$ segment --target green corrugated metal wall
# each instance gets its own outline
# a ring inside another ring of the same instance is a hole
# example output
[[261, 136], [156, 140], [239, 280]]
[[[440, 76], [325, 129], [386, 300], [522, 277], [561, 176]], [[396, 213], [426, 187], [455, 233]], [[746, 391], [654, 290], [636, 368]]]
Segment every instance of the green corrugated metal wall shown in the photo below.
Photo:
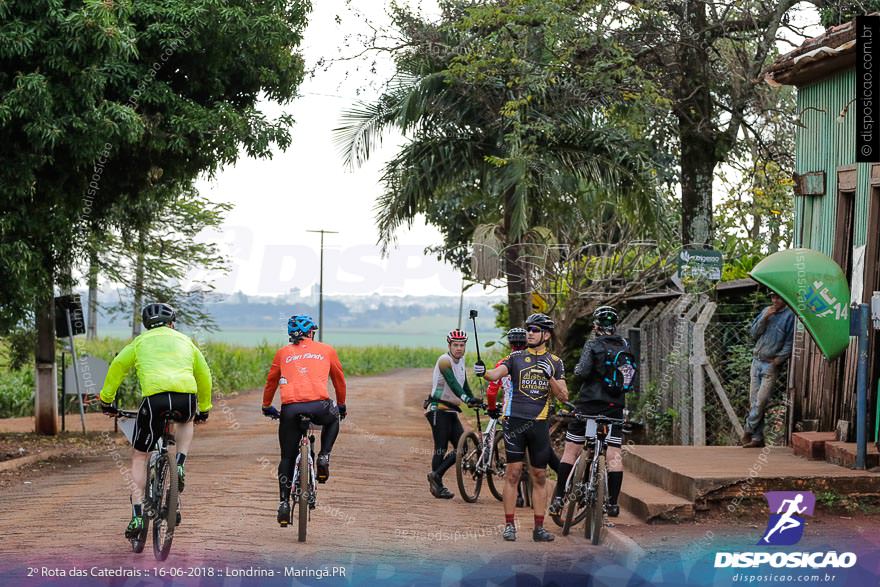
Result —
[[[851, 104], [843, 122], [837, 122], [839, 114], [855, 95], [855, 69], [851, 68], [814, 83], [797, 89], [797, 106], [801, 121], [807, 128], [797, 127], [795, 171], [799, 174], [824, 170], [826, 174], [826, 194], [822, 196], [796, 197], [795, 218], [795, 246], [805, 246], [832, 255], [837, 207], [837, 167], [855, 164], [855, 136], [856, 104]], [[854, 246], [864, 245], [866, 241], [867, 199], [869, 192], [869, 164], [858, 164], [858, 182], [856, 198]], [[826, 111], [804, 110], [810, 107]]]

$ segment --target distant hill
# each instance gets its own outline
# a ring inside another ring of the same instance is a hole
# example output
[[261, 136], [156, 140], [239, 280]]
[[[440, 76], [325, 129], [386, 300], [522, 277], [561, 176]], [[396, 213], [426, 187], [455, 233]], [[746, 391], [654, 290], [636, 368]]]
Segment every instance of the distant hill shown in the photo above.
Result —
[[[457, 326], [459, 318], [459, 298], [447, 296], [410, 296], [402, 297], [373, 295], [366, 296], [324, 297], [324, 335], [334, 334], [338, 342], [361, 346], [375, 340], [385, 344], [399, 344], [403, 346], [437, 345], [447, 331]], [[271, 342], [283, 340], [287, 320], [292, 313], [307, 313], [318, 319], [316, 296], [300, 296], [295, 291], [292, 295], [276, 297], [216, 294], [205, 308], [215, 320], [221, 332], [209, 338], [232, 341], [241, 340], [241, 344], [255, 344], [264, 338]], [[495, 312], [491, 305], [505, 299], [501, 296], [492, 298], [482, 297], [465, 297], [462, 312], [462, 327], [471, 330], [468, 311], [473, 308], [479, 312], [478, 324], [482, 342], [495, 339], [499, 335], [494, 326]], [[99, 333], [125, 336], [130, 326], [126, 320], [112, 320], [103, 312], [98, 323]], [[113, 303], [113, 297], [100, 298], [101, 303]]]

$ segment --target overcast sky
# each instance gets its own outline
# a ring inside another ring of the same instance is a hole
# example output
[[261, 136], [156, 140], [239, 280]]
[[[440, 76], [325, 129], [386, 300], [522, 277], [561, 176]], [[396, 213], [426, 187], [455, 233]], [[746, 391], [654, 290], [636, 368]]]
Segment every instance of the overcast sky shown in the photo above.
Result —
[[[240, 159], [238, 163], [221, 171], [213, 180], [199, 181], [199, 190], [213, 200], [234, 203], [221, 234], [211, 236], [225, 244], [232, 261], [232, 272], [215, 282], [218, 291], [263, 295], [282, 294], [295, 287], [306, 290], [319, 278], [319, 235], [305, 232], [313, 228], [339, 231], [325, 237], [325, 294], [366, 294], [457, 295], [462, 281], [458, 271], [422, 254], [424, 247], [441, 243], [439, 231], [420, 222], [398, 233], [399, 245], [386, 260], [380, 259], [373, 206], [382, 189], [379, 179], [382, 166], [402, 142], [400, 135], [390, 135], [365, 166], [352, 172], [345, 168], [332, 140], [332, 129], [339, 125], [340, 113], [359, 99], [375, 98], [377, 88], [394, 73], [387, 55], [378, 54], [376, 74], [369, 74], [366, 61], [340, 63], [305, 80], [300, 89], [301, 97], [283, 108], [273, 104], [264, 104], [263, 110], [272, 117], [288, 112], [295, 117], [292, 147], [269, 160]], [[368, 30], [343, 0], [322, 0], [315, 3], [301, 49], [310, 68], [318, 59], [339, 57], [348, 37]], [[384, 1], [356, 2], [357, 10], [374, 23], [387, 24]], [[436, 4], [432, 1], [419, 3], [424, 11], [436, 13]], [[806, 21], [817, 21], [815, 14], [802, 14]], [[468, 294], [480, 294], [481, 287], [471, 287]], [[356, 44], [342, 54], [353, 55]], [[783, 53], [791, 47], [779, 45]], [[358, 63], [363, 72], [353, 71]], [[489, 294], [504, 290], [485, 290]]]
[[[383, 188], [379, 182], [382, 165], [402, 142], [400, 135], [390, 135], [365, 166], [352, 172], [345, 168], [332, 140], [332, 129], [339, 125], [340, 113], [359, 99], [355, 92], [368, 88], [360, 97], [367, 100], [377, 95], [367, 87], [392, 76], [394, 68], [387, 56], [379, 55], [377, 74], [370, 75], [368, 61], [338, 63], [304, 82], [300, 88], [301, 97], [282, 109], [275, 104], [264, 104], [263, 111], [274, 117], [286, 111], [295, 117], [292, 147], [269, 160], [242, 159], [219, 173], [213, 180], [199, 181], [200, 192], [214, 200], [234, 203], [219, 240], [227, 245], [234, 264], [229, 275], [216, 281], [217, 291], [265, 295], [284, 293], [295, 286], [307, 290], [319, 277], [319, 235], [304, 231], [321, 228], [340, 232], [325, 236], [325, 294], [367, 294], [458, 295], [462, 280], [458, 271], [422, 254], [424, 247], [441, 243], [439, 231], [420, 222], [399, 234], [399, 247], [385, 260], [380, 259], [373, 207]], [[308, 68], [320, 58], [337, 58], [347, 36], [368, 30], [346, 6], [344, 0], [323, 0], [314, 3], [302, 49]], [[357, 9], [374, 22], [387, 23], [383, 2], [356, 2]], [[352, 71], [357, 63], [366, 71], [359, 73]], [[479, 294], [480, 288], [474, 286], [467, 294]], [[355, 53], [355, 46], [345, 54]]]

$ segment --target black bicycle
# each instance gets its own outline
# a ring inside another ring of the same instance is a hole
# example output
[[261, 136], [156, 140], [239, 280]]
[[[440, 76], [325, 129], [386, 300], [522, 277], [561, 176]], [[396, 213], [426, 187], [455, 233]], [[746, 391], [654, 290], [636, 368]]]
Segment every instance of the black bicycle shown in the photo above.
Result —
[[[298, 422], [301, 433], [301, 438], [299, 444], [299, 451], [294, 465], [292, 493], [294, 506], [298, 508], [298, 542], [306, 542], [307, 528], [311, 512], [317, 505], [317, 478], [316, 461], [314, 451], [315, 436], [309, 432], [313, 429], [310, 414], [298, 414]], [[272, 420], [277, 420], [281, 416], [269, 416]], [[281, 527], [288, 526], [282, 522]]]
[[[178, 473], [176, 462], [169, 454], [168, 447], [176, 445], [171, 426], [175, 420], [179, 420], [182, 416], [179, 412], [173, 411], [165, 413], [163, 431], [150, 454], [147, 464], [147, 483], [143, 500], [144, 514], [144, 524], [140, 534], [130, 540], [134, 553], [141, 553], [145, 547], [150, 523], [153, 527], [153, 549], [155, 558], [160, 561], [166, 560], [170, 551], [175, 530], [180, 521], [178, 485]], [[138, 411], [117, 410], [112, 413], [117, 417], [136, 420]]]
[[560, 417], [570, 417], [586, 423], [585, 440], [582, 450], [575, 462], [572, 472], [567, 480], [563, 500], [565, 505], [562, 514], [552, 516], [555, 522], [562, 527], [562, 535], [568, 535], [571, 528], [584, 519], [588, 518], [585, 524], [585, 537], [595, 545], [600, 544], [607, 504], [608, 493], [606, 464], [607, 436], [611, 425], [625, 426], [627, 420], [598, 416], [588, 415], [573, 411], [559, 414]]
[[486, 403], [475, 407], [476, 429], [461, 436], [457, 446], [456, 469], [458, 485], [464, 500], [470, 503], [477, 502], [484, 477], [495, 499], [501, 501], [506, 467], [506, 456], [503, 437], [498, 428], [498, 419], [490, 418], [485, 431], [481, 431], [480, 410], [486, 410]]

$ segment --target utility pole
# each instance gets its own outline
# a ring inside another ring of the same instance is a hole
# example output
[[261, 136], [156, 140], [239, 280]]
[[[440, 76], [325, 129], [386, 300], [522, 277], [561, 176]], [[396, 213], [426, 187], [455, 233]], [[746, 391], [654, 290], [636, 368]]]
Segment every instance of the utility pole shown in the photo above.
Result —
[[463, 301], [465, 286], [464, 276], [462, 276], [460, 295], [460, 299], [458, 320], [458, 324], [457, 328], [460, 330], [462, 325]]
[[319, 230], [309, 230], [306, 232], [320, 233], [321, 237], [320, 237], [319, 288], [319, 307], [318, 336], [319, 342], [323, 342], [323, 332], [324, 328], [323, 319], [323, 264], [324, 242], [324, 234], [337, 234], [339, 232], [321, 229]]

